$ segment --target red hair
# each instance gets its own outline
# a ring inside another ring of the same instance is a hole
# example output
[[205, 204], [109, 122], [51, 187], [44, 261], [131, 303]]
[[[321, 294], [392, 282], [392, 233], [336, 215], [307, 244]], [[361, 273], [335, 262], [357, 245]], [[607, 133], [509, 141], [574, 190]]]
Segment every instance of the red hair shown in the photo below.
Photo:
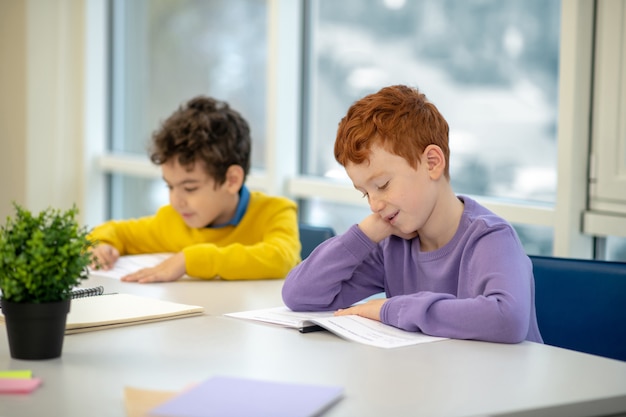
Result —
[[334, 149], [335, 158], [343, 167], [349, 162], [360, 164], [368, 160], [372, 146], [378, 144], [391, 153], [404, 158], [413, 168], [417, 168], [421, 155], [428, 145], [437, 145], [442, 149], [446, 161], [445, 176], [449, 179], [449, 130], [448, 123], [435, 106], [417, 89], [402, 85], [396, 85], [383, 88], [376, 93], [368, 95], [357, 101], [350, 107], [346, 115], [339, 124]]

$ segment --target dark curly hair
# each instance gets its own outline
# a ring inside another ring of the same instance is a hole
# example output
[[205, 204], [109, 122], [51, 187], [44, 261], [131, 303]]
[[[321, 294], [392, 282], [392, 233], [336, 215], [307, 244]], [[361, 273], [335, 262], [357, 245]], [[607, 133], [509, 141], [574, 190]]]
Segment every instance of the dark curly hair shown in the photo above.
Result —
[[150, 158], [153, 163], [161, 165], [175, 158], [183, 167], [191, 169], [197, 161], [204, 161], [207, 174], [214, 178], [216, 185], [222, 185], [226, 179], [226, 172], [231, 165], [240, 165], [244, 171], [244, 181], [250, 169], [250, 161], [251, 143], [249, 126], [245, 119], [236, 111], [230, 108], [228, 103], [204, 96], [194, 97], [183, 105], [162, 123], [160, 129], [153, 134], [150, 152]]

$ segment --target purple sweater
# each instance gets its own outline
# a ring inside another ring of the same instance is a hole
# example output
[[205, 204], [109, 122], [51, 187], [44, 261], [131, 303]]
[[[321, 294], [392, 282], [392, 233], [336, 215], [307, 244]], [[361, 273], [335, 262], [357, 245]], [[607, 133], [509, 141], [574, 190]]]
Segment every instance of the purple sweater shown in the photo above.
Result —
[[435, 251], [421, 252], [419, 238], [408, 240], [393, 236], [375, 244], [355, 224], [343, 234], [327, 240], [316, 248], [307, 259], [290, 271], [283, 286], [282, 295], [286, 306], [295, 311], [318, 311], [345, 308], [373, 294], [385, 292], [388, 299], [381, 308], [381, 322], [409, 331], [419, 331], [433, 336], [507, 343], [517, 343], [524, 340], [543, 342], [537, 324], [534, 302], [534, 281], [531, 263], [511, 225], [506, 221], [468, 197], [460, 197], [465, 206], [458, 230], [450, 242]]

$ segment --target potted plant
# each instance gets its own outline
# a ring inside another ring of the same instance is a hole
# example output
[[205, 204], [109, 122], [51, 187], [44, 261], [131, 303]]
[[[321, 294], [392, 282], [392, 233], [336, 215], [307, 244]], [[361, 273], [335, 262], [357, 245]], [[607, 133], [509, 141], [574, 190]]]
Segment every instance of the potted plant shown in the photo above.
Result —
[[87, 268], [93, 258], [89, 249], [94, 245], [87, 238], [88, 231], [77, 223], [76, 217], [78, 210], [75, 205], [67, 211], [49, 208], [36, 215], [13, 202], [16, 213], [14, 217], [7, 217], [6, 224], [0, 228], [0, 289], [2, 293], [0, 303], [1, 310], [5, 320], [11, 356], [17, 359], [44, 359], [55, 358], [61, 355], [66, 322], [70, 307], [72, 289], [88, 276]]

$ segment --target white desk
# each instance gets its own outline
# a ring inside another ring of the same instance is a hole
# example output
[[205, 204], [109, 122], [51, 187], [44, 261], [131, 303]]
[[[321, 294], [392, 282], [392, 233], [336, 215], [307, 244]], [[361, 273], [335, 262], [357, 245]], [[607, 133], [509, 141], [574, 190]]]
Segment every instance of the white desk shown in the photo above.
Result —
[[323, 417], [390, 416], [563, 416], [572, 417], [626, 413], [626, 363], [527, 342], [515, 345], [452, 340], [387, 350], [345, 341], [327, 332], [301, 334], [295, 330], [225, 317], [223, 313], [282, 305], [280, 291], [283, 281], [229, 282], [181, 282], [157, 284], [122, 283], [108, 278], [92, 277], [84, 286], [103, 285], [106, 292], [123, 292], [205, 306], [207, 315], [65, 336], [62, 358], [42, 361], [23, 361], [10, 359], [5, 329], [0, 330], [0, 369], [32, 369], [35, 375], [43, 379], [43, 385], [30, 395], [0, 395], [0, 417], [86, 417], [124, 417], [123, 391], [125, 386], [147, 389], [176, 391], [215, 375], [225, 375], [293, 382], [340, 385], [345, 388], [345, 397], [325, 413]]

